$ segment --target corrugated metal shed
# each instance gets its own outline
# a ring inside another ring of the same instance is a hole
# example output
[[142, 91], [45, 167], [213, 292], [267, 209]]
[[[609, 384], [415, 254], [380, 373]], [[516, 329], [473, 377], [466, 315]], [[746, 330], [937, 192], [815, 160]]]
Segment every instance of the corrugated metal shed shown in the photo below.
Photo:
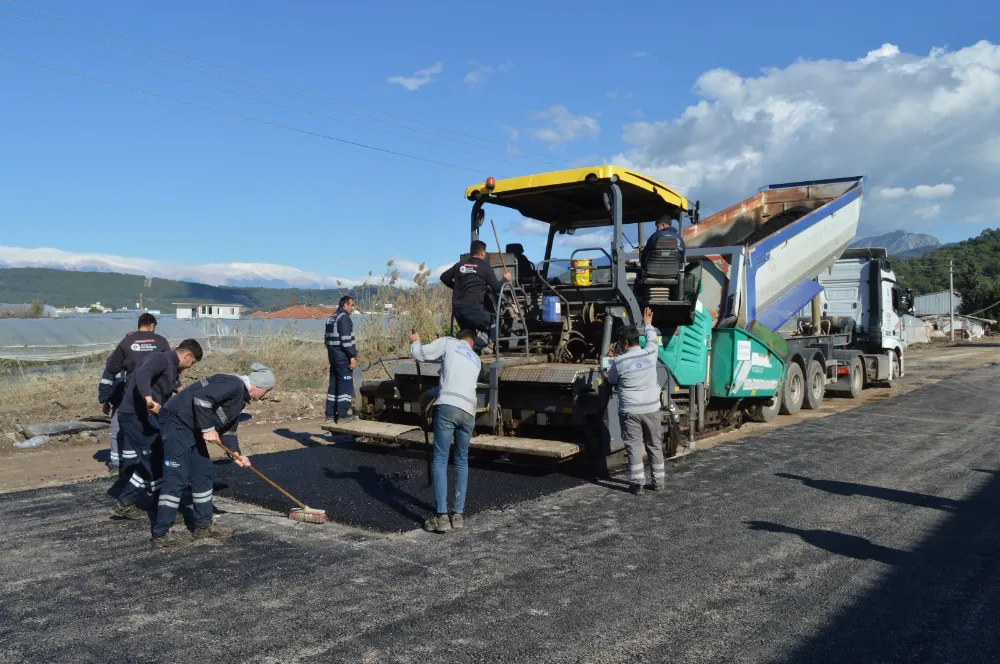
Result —
[[[914, 298], [914, 314], [917, 316], [946, 315], [950, 313], [949, 308], [949, 291], [938, 292], [919, 295]], [[957, 313], [959, 309], [961, 301], [960, 295], [956, 292], [954, 298], [955, 313]]]

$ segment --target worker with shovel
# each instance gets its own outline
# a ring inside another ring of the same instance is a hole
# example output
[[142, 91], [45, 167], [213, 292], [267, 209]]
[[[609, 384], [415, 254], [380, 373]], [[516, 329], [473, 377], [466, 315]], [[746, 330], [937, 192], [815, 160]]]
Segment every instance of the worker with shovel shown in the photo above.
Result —
[[[207, 449], [207, 443], [221, 444], [220, 436], [234, 428], [247, 404], [252, 400], [261, 400], [275, 385], [275, 377], [265, 365], [253, 363], [248, 376], [217, 374], [181, 390], [160, 409], [160, 425], [164, 451], [163, 479], [158, 503], [157, 516], [152, 532], [152, 547], [169, 548], [188, 545], [190, 539], [170, 529], [175, 520], [184, 487], [191, 486], [194, 517], [193, 539], [226, 539], [233, 535], [232, 530], [213, 524], [213, 465]], [[230, 445], [236, 449], [229, 454], [236, 464], [242, 467], [250, 467], [250, 459], [240, 453], [238, 441], [231, 441]]]

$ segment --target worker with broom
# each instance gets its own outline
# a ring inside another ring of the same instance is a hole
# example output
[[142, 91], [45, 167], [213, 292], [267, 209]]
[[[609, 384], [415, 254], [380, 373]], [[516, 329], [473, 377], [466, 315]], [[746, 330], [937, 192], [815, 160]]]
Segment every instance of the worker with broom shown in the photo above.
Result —
[[[169, 530], [175, 520], [184, 487], [191, 486], [194, 518], [193, 539], [226, 539], [233, 535], [232, 530], [213, 524], [213, 467], [206, 443], [221, 444], [220, 436], [234, 428], [247, 404], [252, 400], [261, 400], [275, 385], [275, 377], [267, 367], [253, 362], [248, 375], [217, 374], [186, 387], [170, 399], [160, 410], [160, 426], [164, 452], [163, 475], [155, 525], [152, 530], [152, 547], [157, 548], [170, 548], [187, 545], [190, 541], [188, 537]], [[230, 441], [235, 450], [226, 450], [236, 464], [242, 467], [250, 467], [250, 459], [240, 453], [238, 441]]]
[[129, 376], [124, 397], [119, 408], [118, 415], [121, 427], [125, 433], [123, 449], [131, 460], [128, 485], [119, 495], [111, 514], [117, 517], [134, 520], [145, 520], [149, 515], [136, 504], [145, 494], [153, 496], [159, 491], [163, 462], [163, 450], [158, 420], [158, 415], [162, 406], [181, 387], [180, 375], [203, 358], [202, 346], [195, 339], [185, 339], [174, 351], [148, 354], [136, 370]]

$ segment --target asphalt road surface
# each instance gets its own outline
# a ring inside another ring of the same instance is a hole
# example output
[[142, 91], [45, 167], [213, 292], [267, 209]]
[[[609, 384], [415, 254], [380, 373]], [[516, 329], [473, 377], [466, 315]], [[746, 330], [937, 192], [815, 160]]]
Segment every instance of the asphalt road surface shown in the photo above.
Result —
[[[434, 492], [427, 481], [427, 454], [423, 451], [400, 454], [391, 449], [341, 443], [334, 445], [309, 447], [305, 449], [252, 456], [255, 467], [310, 507], [326, 510], [330, 519], [340, 523], [384, 533], [399, 532], [420, 528], [425, 519], [435, 513]], [[470, 468], [466, 514], [474, 515], [485, 510], [498, 509], [581, 484], [583, 480], [569, 475], [570, 467], [562, 471], [551, 463], [549, 467], [514, 467], [498, 463], [473, 462]], [[216, 489], [216, 494], [278, 511], [286, 511], [295, 506], [253, 473], [229, 463], [216, 464], [216, 482], [225, 487]], [[453, 469], [449, 468], [449, 481], [454, 482]]]
[[87, 484], [0, 495], [0, 661], [5, 662], [783, 662], [1000, 662], [1000, 573], [1000, 367], [988, 367], [870, 406], [720, 446], [688, 457], [671, 470], [666, 493], [635, 498], [614, 485], [580, 485], [475, 517], [465, 531], [438, 535], [420, 532], [384, 537], [336, 526], [299, 524], [238, 502], [223, 502], [220, 520], [243, 530], [235, 540], [166, 553], [149, 551], [142, 525], [108, 520], [102, 485]]

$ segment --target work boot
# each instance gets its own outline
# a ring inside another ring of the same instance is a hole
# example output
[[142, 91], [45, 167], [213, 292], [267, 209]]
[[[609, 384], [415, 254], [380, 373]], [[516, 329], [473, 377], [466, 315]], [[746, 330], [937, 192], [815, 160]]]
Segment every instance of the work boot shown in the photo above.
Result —
[[649, 484], [646, 488], [653, 492], [661, 492], [665, 490], [665, 482], [658, 482], [654, 481]]
[[347, 424], [355, 422], [359, 419], [356, 415], [351, 414], [338, 419], [337, 423], [342, 424]]
[[153, 537], [151, 540], [151, 545], [154, 549], [177, 548], [181, 548], [189, 546], [192, 542], [190, 538], [184, 535], [171, 531], [161, 537]]
[[464, 517], [462, 513], [456, 513], [451, 513], [450, 519], [451, 528], [456, 530], [464, 528]]
[[110, 461], [105, 464], [110, 475], [119, 475], [121, 469], [120, 464], [111, 462]]
[[632, 494], [639, 496], [643, 495], [644, 490], [644, 486], [641, 484], [631, 484], [629, 488]]
[[439, 514], [426, 520], [424, 526], [426, 531], [442, 534], [451, 528], [451, 525], [447, 514]]
[[130, 520], [148, 520], [148, 514], [143, 510], [134, 504], [127, 505], [118, 500], [111, 510], [113, 516]]
[[211, 523], [210, 524], [196, 528], [192, 535], [195, 540], [210, 539], [231, 539], [235, 534], [233, 529], [227, 528]]

